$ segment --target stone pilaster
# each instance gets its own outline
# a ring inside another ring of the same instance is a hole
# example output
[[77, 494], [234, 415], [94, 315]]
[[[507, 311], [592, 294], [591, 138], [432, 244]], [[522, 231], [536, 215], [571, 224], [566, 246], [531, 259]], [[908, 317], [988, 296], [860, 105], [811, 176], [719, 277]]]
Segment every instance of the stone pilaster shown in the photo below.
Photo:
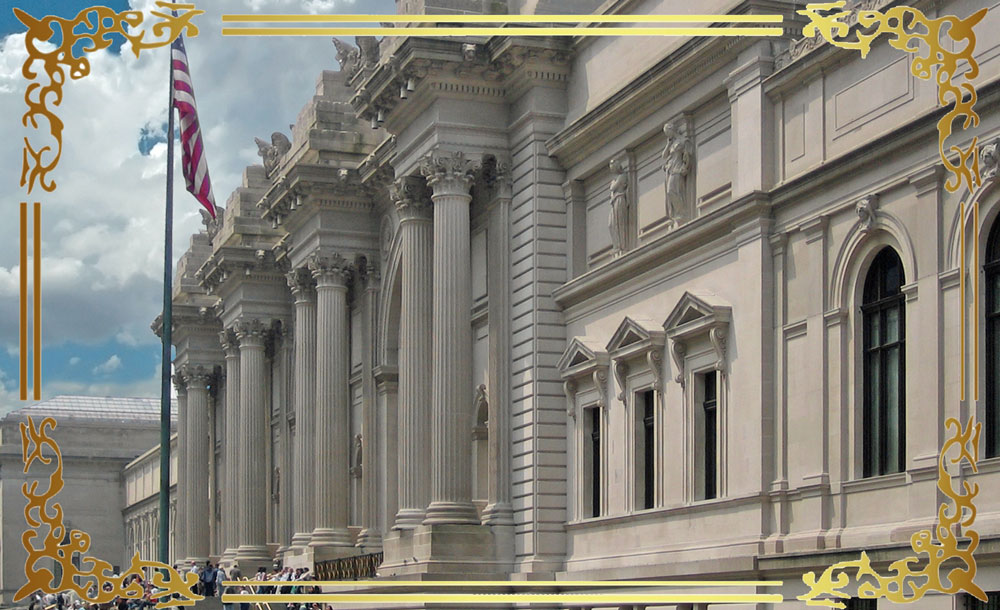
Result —
[[255, 562], [269, 562], [266, 525], [269, 482], [266, 455], [269, 440], [267, 404], [265, 394], [265, 377], [267, 373], [265, 358], [265, 343], [269, 329], [259, 320], [252, 319], [239, 321], [235, 327], [240, 346], [240, 414], [239, 453], [241, 465], [235, 514], [239, 530], [237, 561], [244, 573], [252, 573], [256, 569]]
[[424, 524], [479, 524], [479, 519], [471, 498], [471, 454], [469, 440], [471, 430], [472, 370], [470, 223], [471, 186], [473, 181], [473, 163], [460, 153], [428, 156], [421, 162], [421, 170], [433, 192], [434, 215], [432, 336], [431, 501], [424, 520]]
[[357, 287], [364, 292], [360, 299], [364, 320], [361, 331], [363, 335], [361, 339], [362, 375], [362, 459], [358, 465], [361, 478], [361, 515], [357, 546], [365, 552], [376, 552], [382, 549], [382, 524], [378, 518], [378, 483], [383, 468], [380, 445], [384, 442], [379, 432], [375, 385], [372, 367], [377, 321], [377, 306], [381, 275], [377, 266], [369, 262], [359, 271], [360, 281]]
[[510, 208], [512, 197], [512, 182], [510, 162], [497, 162], [488, 178], [493, 191], [493, 197], [488, 214], [488, 263], [489, 335], [491, 344], [488, 374], [488, 428], [489, 476], [488, 503], [483, 513], [483, 524], [510, 526], [514, 525], [511, 493], [511, 441], [510, 400], [511, 367], [510, 348], [511, 308], [510, 287]]
[[238, 340], [234, 329], [228, 329], [220, 333], [220, 341], [225, 353], [226, 384], [225, 399], [225, 423], [223, 453], [224, 470], [222, 485], [222, 504], [221, 508], [223, 557], [227, 562], [235, 559], [238, 541], [236, 508], [238, 504], [237, 489], [237, 477], [241, 476], [238, 438], [240, 429], [239, 408], [240, 353]]
[[348, 379], [350, 363], [349, 343], [348, 286], [351, 270], [346, 260], [338, 255], [314, 257], [308, 264], [317, 283], [317, 337], [323, 338], [317, 344], [316, 371], [316, 433], [315, 458], [312, 471], [315, 476], [315, 527], [309, 545], [315, 547], [333, 547], [333, 555], [338, 553], [335, 547], [352, 547], [353, 543], [348, 528], [349, 506], [349, 411], [350, 403]]
[[430, 441], [431, 398], [431, 347], [433, 246], [434, 232], [431, 203], [422, 179], [415, 177], [404, 177], [397, 181], [392, 190], [400, 220], [401, 276], [401, 309], [399, 349], [398, 456], [398, 511], [395, 517], [394, 529], [412, 529], [423, 522], [430, 499], [430, 456], [427, 448]]
[[315, 525], [314, 467], [315, 443], [315, 418], [314, 399], [316, 395], [316, 296], [312, 275], [305, 269], [298, 269], [288, 273], [288, 282], [295, 300], [295, 319], [294, 330], [295, 352], [294, 359], [295, 442], [293, 449], [294, 469], [293, 530], [292, 547], [303, 548], [308, 545]]
[[187, 392], [184, 377], [178, 370], [173, 376], [173, 381], [177, 396], [178, 406], [177, 439], [177, 454], [178, 458], [177, 473], [177, 513], [175, 519], [178, 525], [175, 537], [174, 557], [179, 560], [188, 558], [186, 521], [187, 509], [186, 503], [188, 482], [186, 469], [187, 463], [187, 445], [188, 441], [187, 422]]
[[210, 457], [209, 438], [209, 398], [208, 389], [212, 379], [212, 370], [208, 366], [187, 364], [181, 369], [187, 386], [187, 415], [185, 427], [187, 432], [186, 487], [186, 507], [185, 524], [187, 539], [187, 557], [191, 560], [201, 563], [207, 560], [210, 552], [209, 521], [211, 517], [209, 509], [209, 461]]

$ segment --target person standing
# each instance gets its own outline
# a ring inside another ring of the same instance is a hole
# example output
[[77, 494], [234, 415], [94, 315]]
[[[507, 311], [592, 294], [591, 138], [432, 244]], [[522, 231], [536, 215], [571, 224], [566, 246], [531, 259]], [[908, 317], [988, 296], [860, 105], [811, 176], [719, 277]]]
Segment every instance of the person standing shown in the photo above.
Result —
[[202, 594], [207, 597], [214, 597], [215, 593], [216, 571], [211, 562], [206, 560], [206, 565], [202, 570], [199, 579], [202, 585]]

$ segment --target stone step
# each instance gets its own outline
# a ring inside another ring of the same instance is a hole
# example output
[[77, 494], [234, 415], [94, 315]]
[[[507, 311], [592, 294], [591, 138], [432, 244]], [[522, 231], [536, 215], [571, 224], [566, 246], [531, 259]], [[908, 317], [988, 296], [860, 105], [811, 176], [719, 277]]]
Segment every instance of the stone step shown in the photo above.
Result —
[[207, 597], [195, 603], [193, 607], [196, 610], [222, 610], [223, 605], [221, 599], [218, 595], [214, 597]]

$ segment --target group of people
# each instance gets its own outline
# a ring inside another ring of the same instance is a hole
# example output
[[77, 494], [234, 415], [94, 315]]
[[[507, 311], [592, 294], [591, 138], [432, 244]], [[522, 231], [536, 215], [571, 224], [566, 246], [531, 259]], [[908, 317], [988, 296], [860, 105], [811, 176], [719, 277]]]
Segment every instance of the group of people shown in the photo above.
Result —
[[[157, 592], [150, 583], [137, 574], [123, 578], [122, 589], [131, 591], [137, 589], [143, 593], [138, 597], [117, 595], [109, 602], [98, 604], [91, 603], [79, 597], [72, 591], [63, 591], [56, 594], [50, 593], [42, 595], [33, 595], [27, 610], [148, 610], [152, 608], [158, 603]], [[87, 593], [87, 599], [98, 599], [96, 584], [91, 585]], [[110, 582], [105, 582], [102, 589], [106, 592], [114, 591], [114, 585]]]
[[[306, 567], [295, 569], [288, 567], [281, 568], [276, 566], [270, 573], [265, 567], [261, 566], [250, 580], [255, 582], [268, 581], [273, 581], [275, 585], [257, 585], [229, 586], [223, 592], [227, 595], [233, 595], [257, 593], [262, 594], [320, 594], [320, 588], [309, 583], [313, 580], [312, 573]], [[321, 604], [309, 604], [289, 602], [286, 610], [320, 610]], [[230, 573], [230, 581], [241, 580], [238, 569], [234, 568]], [[237, 604], [229, 602], [223, 604], [224, 610], [237, 610]], [[249, 610], [249, 603], [239, 603], [239, 610]]]

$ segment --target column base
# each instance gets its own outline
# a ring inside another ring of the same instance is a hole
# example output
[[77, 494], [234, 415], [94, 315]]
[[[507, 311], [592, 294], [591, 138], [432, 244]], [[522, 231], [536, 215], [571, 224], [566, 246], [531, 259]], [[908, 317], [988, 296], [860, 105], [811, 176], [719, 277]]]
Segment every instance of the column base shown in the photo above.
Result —
[[480, 525], [480, 520], [475, 507], [471, 502], [449, 502], [437, 501], [431, 503], [427, 510], [426, 516], [423, 522], [424, 525]]
[[487, 505], [482, 514], [482, 523], [485, 525], [497, 525], [510, 526], [514, 525], [513, 512], [512, 506], [507, 502], [500, 503], [496, 503]]
[[300, 552], [306, 548], [310, 543], [312, 536], [310, 532], [298, 532], [293, 535], [290, 545], [290, 549], [292, 553]]
[[269, 571], [272, 567], [272, 557], [267, 546], [261, 546], [241, 545], [237, 550], [235, 558], [235, 562], [244, 577], [254, 578], [253, 577], [261, 566]]
[[401, 509], [397, 514], [392, 528], [393, 530], [408, 529], [413, 529], [422, 524], [426, 516], [425, 511], [418, 509]]
[[379, 571], [379, 577], [425, 574], [474, 574], [479, 576], [503, 573], [509, 569], [507, 562], [497, 561], [494, 534], [489, 527], [478, 525], [423, 525], [411, 530], [395, 530], [388, 533], [383, 542], [385, 557]]
[[359, 533], [357, 547], [361, 548], [363, 553], [374, 553], [382, 550], [382, 537], [379, 531], [374, 528], [365, 528]]
[[314, 562], [323, 561], [351, 556], [358, 553], [349, 530], [345, 529], [317, 528], [312, 534], [308, 547], [313, 550]]

